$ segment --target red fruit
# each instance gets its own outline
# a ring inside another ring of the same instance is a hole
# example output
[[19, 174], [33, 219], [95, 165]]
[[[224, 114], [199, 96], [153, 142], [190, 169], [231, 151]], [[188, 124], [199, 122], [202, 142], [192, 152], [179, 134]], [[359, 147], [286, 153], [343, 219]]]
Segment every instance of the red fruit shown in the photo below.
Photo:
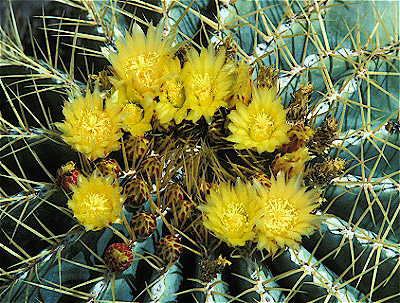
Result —
[[148, 237], [149, 236], [155, 231], [156, 227], [156, 217], [152, 214], [148, 212], [144, 211], [140, 211], [133, 216], [130, 222], [130, 226], [136, 236], [144, 237]]
[[168, 134], [172, 133], [172, 132], [176, 127], [175, 121], [173, 120], [170, 121], [163, 124], [160, 124], [158, 120], [156, 123], [156, 130], [160, 133], [164, 134]]
[[148, 152], [150, 148], [150, 143], [148, 139], [142, 136], [136, 136], [128, 135], [124, 141], [125, 149], [128, 159], [132, 160], [135, 163], [144, 158], [144, 157]]
[[147, 183], [144, 181], [140, 179], [130, 179], [126, 184], [124, 188], [124, 192], [126, 195], [126, 199], [124, 204], [127, 208], [129, 212], [131, 208], [139, 207], [150, 199], [150, 189]]
[[130, 247], [124, 243], [114, 243], [108, 247], [108, 248], [105, 252], [104, 256], [104, 260], [108, 268], [113, 271], [123, 271], [127, 269], [132, 265], [133, 255]]
[[173, 204], [174, 204], [176, 208], [184, 199], [184, 192], [182, 188], [179, 184], [175, 183], [169, 183], [164, 191], [163, 200], [165, 207], [169, 207]]
[[181, 245], [180, 241], [177, 236], [167, 235], [163, 237], [162, 237], [156, 245], [155, 251], [157, 256], [161, 259], [162, 259], [165, 264], [166, 262], [166, 264], [175, 262], [180, 256], [182, 253], [183, 249]]
[[101, 161], [97, 163], [96, 167], [104, 177], [111, 176], [112, 179], [115, 180], [122, 174], [122, 171], [117, 161], [113, 159], [102, 159]]
[[148, 156], [142, 163], [141, 167], [141, 171], [143, 175], [143, 178], [149, 178], [153, 181], [157, 178], [159, 177], [161, 169], [161, 163], [157, 156]]
[[177, 218], [180, 222], [184, 222], [182, 221], [186, 220], [191, 217], [194, 212], [196, 208], [195, 204], [192, 202], [188, 200], [182, 200], [177, 208], [176, 212]]
[[71, 190], [70, 186], [71, 184], [76, 185], [78, 180], [78, 176], [80, 175], [80, 171], [76, 168], [76, 164], [72, 161], [70, 161], [65, 164], [59, 168], [56, 174], [56, 181], [58, 186], [68, 192], [72, 191]]

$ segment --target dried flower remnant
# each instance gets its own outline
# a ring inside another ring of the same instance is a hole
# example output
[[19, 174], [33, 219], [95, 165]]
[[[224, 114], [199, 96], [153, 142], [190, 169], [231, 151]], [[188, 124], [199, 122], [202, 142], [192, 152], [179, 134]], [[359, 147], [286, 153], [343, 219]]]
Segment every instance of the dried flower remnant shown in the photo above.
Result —
[[310, 141], [309, 146], [311, 151], [315, 151], [318, 153], [327, 153], [332, 146], [332, 142], [338, 137], [338, 121], [333, 117], [329, 116], [325, 118], [322, 126], [318, 127]]
[[94, 87], [98, 86], [100, 91], [104, 91], [109, 90], [112, 88], [112, 85], [109, 79], [108, 75], [108, 71], [102, 71], [97, 74], [99, 75], [93, 74], [95, 75], [90, 75], [91, 85]]
[[336, 178], [342, 173], [345, 166], [345, 160], [338, 158], [332, 159], [328, 157], [321, 163], [315, 164], [312, 168], [307, 171], [305, 178], [308, 182], [318, 185], [322, 185], [329, 184], [332, 180]]
[[272, 88], [276, 88], [278, 79], [279, 70], [272, 68], [274, 67], [267, 66], [269, 67], [261, 66], [258, 72], [258, 75], [256, 79], [257, 88], [265, 88], [267, 89]]
[[293, 177], [303, 172], [306, 163], [310, 158], [307, 147], [302, 147], [297, 150], [293, 152], [282, 154], [284, 155], [278, 154], [272, 163], [272, 170], [276, 176], [279, 172], [283, 172], [288, 178]]
[[177, 58], [180, 62], [181, 67], [185, 66], [184, 65], [187, 61], [187, 56], [188, 50], [189, 50], [191, 46], [187, 44], [186, 44], [179, 47], [174, 54], [172, 58], [174, 59]]
[[290, 129], [287, 134], [290, 140], [290, 142], [282, 146], [281, 151], [283, 153], [291, 153], [296, 151], [300, 148], [308, 146], [308, 144], [314, 134], [314, 130], [313, 130], [309, 127], [302, 124], [297, 124], [293, 126]]
[[212, 260], [206, 259], [202, 260], [200, 266], [200, 279], [207, 282], [210, 282], [217, 277], [217, 274], [222, 273], [223, 269], [227, 266], [231, 265], [231, 262], [220, 255], [216, 260]]
[[306, 85], [301, 85], [299, 89], [293, 95], [292, 93], [292, 98], [289, 104], [288, 109], [286, 116], [287, 120], [292, 123], [303, 123], [306, 118], [309, 112], [309, 101], [313, 92], [313, 87], [310, 83]]

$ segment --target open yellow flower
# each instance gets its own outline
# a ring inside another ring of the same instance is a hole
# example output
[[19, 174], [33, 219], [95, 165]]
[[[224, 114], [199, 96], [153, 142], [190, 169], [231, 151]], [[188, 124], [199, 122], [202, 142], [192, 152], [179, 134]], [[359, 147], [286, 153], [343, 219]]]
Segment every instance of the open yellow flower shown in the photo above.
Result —
[[117, 80], [123, 83], [131, 95], [135, 95], [139, 100], [134, 100], [141, 102], [146, 98], [152, 99], [158, 95], [161, 83], [160, 82], [163, 72], [163, 67], [169, 56], [173, 54], [175, 50], [172, 46], [174, 35], [169, 35], [163, 39], [163, 25], [161, 21], [155, 28], [152, 24], [148, 24], [147, 36], [136, 22], [132, 30], [132, 35], [126, 32], [125, 38], [116, 39], [116, 47], [119, 52], [110, 54], [108, 58], [112, 65], [112, 69]]
[[112, 184], [112, 178], [105, 178], [96, 174], [88, 179], [82, 176], [79, 177], [77, 185], [70, 185], [73, 191], [73, 195], [71, 200], [69, 200], [68, 205], [72, 210], [79, 223], [84, 226], [88, 230], [98, 230], [108, 226], [111, 223], [120, 223], [121, 221], [120, 217], [124, 200], [124, 196], [120, 194], [122, 190], [122, 188], [116, 184], [118, 183]]
[[167, 123], [173, 120], [179, 125], [186, 116], [186, 108], [183, 107], [185, 100], [185, 93], [183, 81], [181, 74], [181, 70], [180, 61], [177, 59], [171, 59], [164, 67], [164, 76], [162, 80], [161, 91], [159, 97], [159, 101], [155, 105], [155, 111], [158, 118], [161, 124]]
[[63, 132], [62, 139], [73, 148], [82, 153], [92, 161], [106, 156], [111, 152], [120, 149], [120, 143], [118, 140], [123, 136], [119, 126], [121, 118], [121, 107], [120, 103], [111, 102], [108, 98], [105, 102], [105, 106], [103, 106], [103, 100], [98, 90], [95, 90], [92, 95], [88, 89], [85, 96], [76, 93], [70, 95], [70, 101], [64, 105], [63, 112], [66, 120], [62, 123], [56, 123], [57, 128]]
[[196, 122], [203, 116], [209, 122], [217, 109], [221, 107], [228, 107], [227, 99], [230, 94], [235, 81], [234, 76], [235, 66], [230, 62], [225, 64], [225, 51], [221, 48], [217, 53], [212, 45], [207, 48], [202, 48], [200, 54], [194, 48], [190, 49], [187, 55], [188, 62], [186, 62], [182, 72], [184, 83], [186, 99], [185, 103], [185, 107], [190, 110], [187, 119]]
[[237, 179], [236, 185], [232, 187], [229, 183], [221, 183], [218, 188], [212, 188], [206, 198], [207, 203], [198, 207], [203, 212], [204, 218], [204, 226], [213, 232], [216, 237], [222, 240], [231, 246], [243, 246], [247, 240], [254, 240], [255, 234], [254, 229], [254, 220], [255, 216], [259, 210], [258, 200], [254, 198], [256, 194], [255, 189]]
[[276, 98], [276, 90], [272, 88], [253, 89], [252, 102], [247, 106], [241, 103], [237, 103], [237, 108], [230, 113], [228, 117], [232, 122], [227, 126], [232, 133], [227, 140], [237, 143], [233, 146], [237, 149], [255, 149], [260, 153], [265, 151], [272, 152], [284, 144], [290, 142], [286, 132], [291, 128], [286, 123], [286, 112], [280, 102], [281, 98]]
[[262, 208], [256, 221], [258, 248], [267, 250], [273, 254], [277, 249], [287, 246], [293, 249], [298, 249], [301, 242], [301, 237], [311, 235], [324, 218], [324, 216], [311, 214], [314, 209], [318, 207], [318, 193], [316, 189], [306, 191], [306, 187], [301, 187], [301, 177], [293, 178], [286, 182], [284, 174], [278, 174], [277, 178], [272, 178], [270, 187], [264, 187], [255, 180], [254, 184], [261, 199], [261, 206]]

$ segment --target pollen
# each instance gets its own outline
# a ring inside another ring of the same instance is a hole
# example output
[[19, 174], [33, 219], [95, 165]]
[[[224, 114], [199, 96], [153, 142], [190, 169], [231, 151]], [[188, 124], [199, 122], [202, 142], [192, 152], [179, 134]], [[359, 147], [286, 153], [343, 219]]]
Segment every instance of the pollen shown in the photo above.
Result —
[[250, 123], [249, 130], [250, 137], [255, 141], [259, 142], [270, 139], [275, 129], [274, 126], [274, 119], [270, 117], [267, 113], [262, 112], [258, 114], [257, 114], [252, 118], [252, 122]]
[[193, 77], [193, 91], [196, 91], [198, 95], [198, 99], [201, 105], [205, 105], [206, 106], [210, 105], [212, 98], [209, 98], [213, 96], [214, 96], [214, 92], [212, 80], [208, 72], [206, 72], [202, 74], [195, 74]]
[[182, 106], [184, 102], [183, 85], [182, 81], [181, 81], [174, 79], [172, 80], [166, 81], [164, 88], [165, 92], [166, 92], [166, 96], [168, 100], [173, 106], [178, 107], [182, 107]]
[[279, 233], [283, 230], [291, 230], [296, 225], [298, 216], [298, 212], [293, 206], [287, 198], [269, 198], [265, 206], [263, 215], [265, 215], [263, 219], [265, 223], [265, 227], [270, 230], [271, 233]]
[[246, 229], [249, 223], [249, 219], [248, 216], [245, 211], [243, 205], [236, 203], [237, 204], [232, 204], [227, 207], [223, 213], [222, 218], [222, 222], [224, 227], [231, 232], [239, 232], [244, 229]]
[[110, 135], [112, 127], [112, 123], [107, 114], [106, 113], [97, 111], [95, 112], [91, 110], [86, 110], [82, 115], [79, 120], [80, 120], [76, 125], [76, 133], [83, 137], [89, 134], [91, 139], [97, 144], [101, 143], [104, 139], [106, 137]]
[[159, 54], [155, 52], [146, 52], [135, 57], [128, 59], [125, 65], [125, 71], [126, 78], [130, 79], [130, 75], [134, 74], [141, 83], [142, 84], [148, 87], [152, 86], [154, 82], [158, 77], [156, 73], [158, 63], [159, 65], [160, 58]]
[[[103, 211], [111, 210], [111, 206], [106, 206], [110, 203], [104, 194], [92, 193], [93, 194], [89, 194], [84, 200], [83, 203], [87, 205], [88, 209], [96, 209]], [[96, 215], [93, 211], [86, 213], [94, 218]]]

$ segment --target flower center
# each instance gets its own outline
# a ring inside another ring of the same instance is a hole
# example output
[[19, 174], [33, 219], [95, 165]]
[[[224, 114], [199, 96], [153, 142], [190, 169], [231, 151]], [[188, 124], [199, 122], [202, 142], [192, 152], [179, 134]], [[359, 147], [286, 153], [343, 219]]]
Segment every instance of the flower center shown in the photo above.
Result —
[[225, 208], [222, 212], [222, 223], [225, 229], [231, 232], [237, 233], [247, 229], [249, 223], [249, 219], [247, 214], [244, 210], [243, 205], [236, 203], [237, 204], [232, 204], [227, 208]]
[[77, 132], [82, 138], [86, 138], [91, 141], [93, 141], [97, 144], [101, 144], [110, 133], [112, 128], [111, 121], [107, 114], [103, 112], [97, 111], [95, 112], [91, 110], [86, 110], [79, 120], [76, 126]]
[[199, 101], [200, 105], [208, 106], [213, 99], [214, 93], [213, 85], [212, 80], [208, 73], [206, 72], [202, 74], [195, 74], [193, 77], [193, 83], [192, 87]]
[[129, 262], [130, 260], [130, 259], [126, 252], [120, 251], [118, 249], [114, 249], [111, 254], [111, 259], [116, 261], [117, 262], [122, 263]]
[[175, 79], [174, 80], [170, 80], [166, 81], [164, 88], [165, 93], [168, 100], [172, 105], [178, 108], [182, 107], [184, 101], [183, 88], [183, 84], [182, 82]]
[[263, 216], [263, 221], [269, 232], [279, 234], [286, 231], [291, 230], [297, 222], [298, 216], [298, 211], [294, 208], [292, 204], [288, 199], [278, 198], [269, 198], [265, 206]]
[[275, 130], [274, 125], [274, 120], [267, 114], [263, 112], [262, 112], [253, 116], [250, 121], [249, 132], [250, 136], [254, 141], [258, 141], [258, 142], [270, 139], [272, 134]]
[[85, 205], [84, 210], [84, 214], [89, 217], [93, 219], [97, 217], [102, 217], [103, 215], [99, 215], [99, 213], [108, 213], [112, 211], [111, 206], [109, 200], [104, 194], [94, 193], [89, 193], [85, 198], [83, 201], [83, 205]]
[[152, 86], [157, 78], [156, 68], [158, 65], [160, 60], [160, 56], [155, 52], [146, 52], [146, 53], [139, 55], [128, 60], [125, 65], [125, 74], [127, 78], [130, 78], [133, 73], [136, 76], [140, 83], [148, 87]]

